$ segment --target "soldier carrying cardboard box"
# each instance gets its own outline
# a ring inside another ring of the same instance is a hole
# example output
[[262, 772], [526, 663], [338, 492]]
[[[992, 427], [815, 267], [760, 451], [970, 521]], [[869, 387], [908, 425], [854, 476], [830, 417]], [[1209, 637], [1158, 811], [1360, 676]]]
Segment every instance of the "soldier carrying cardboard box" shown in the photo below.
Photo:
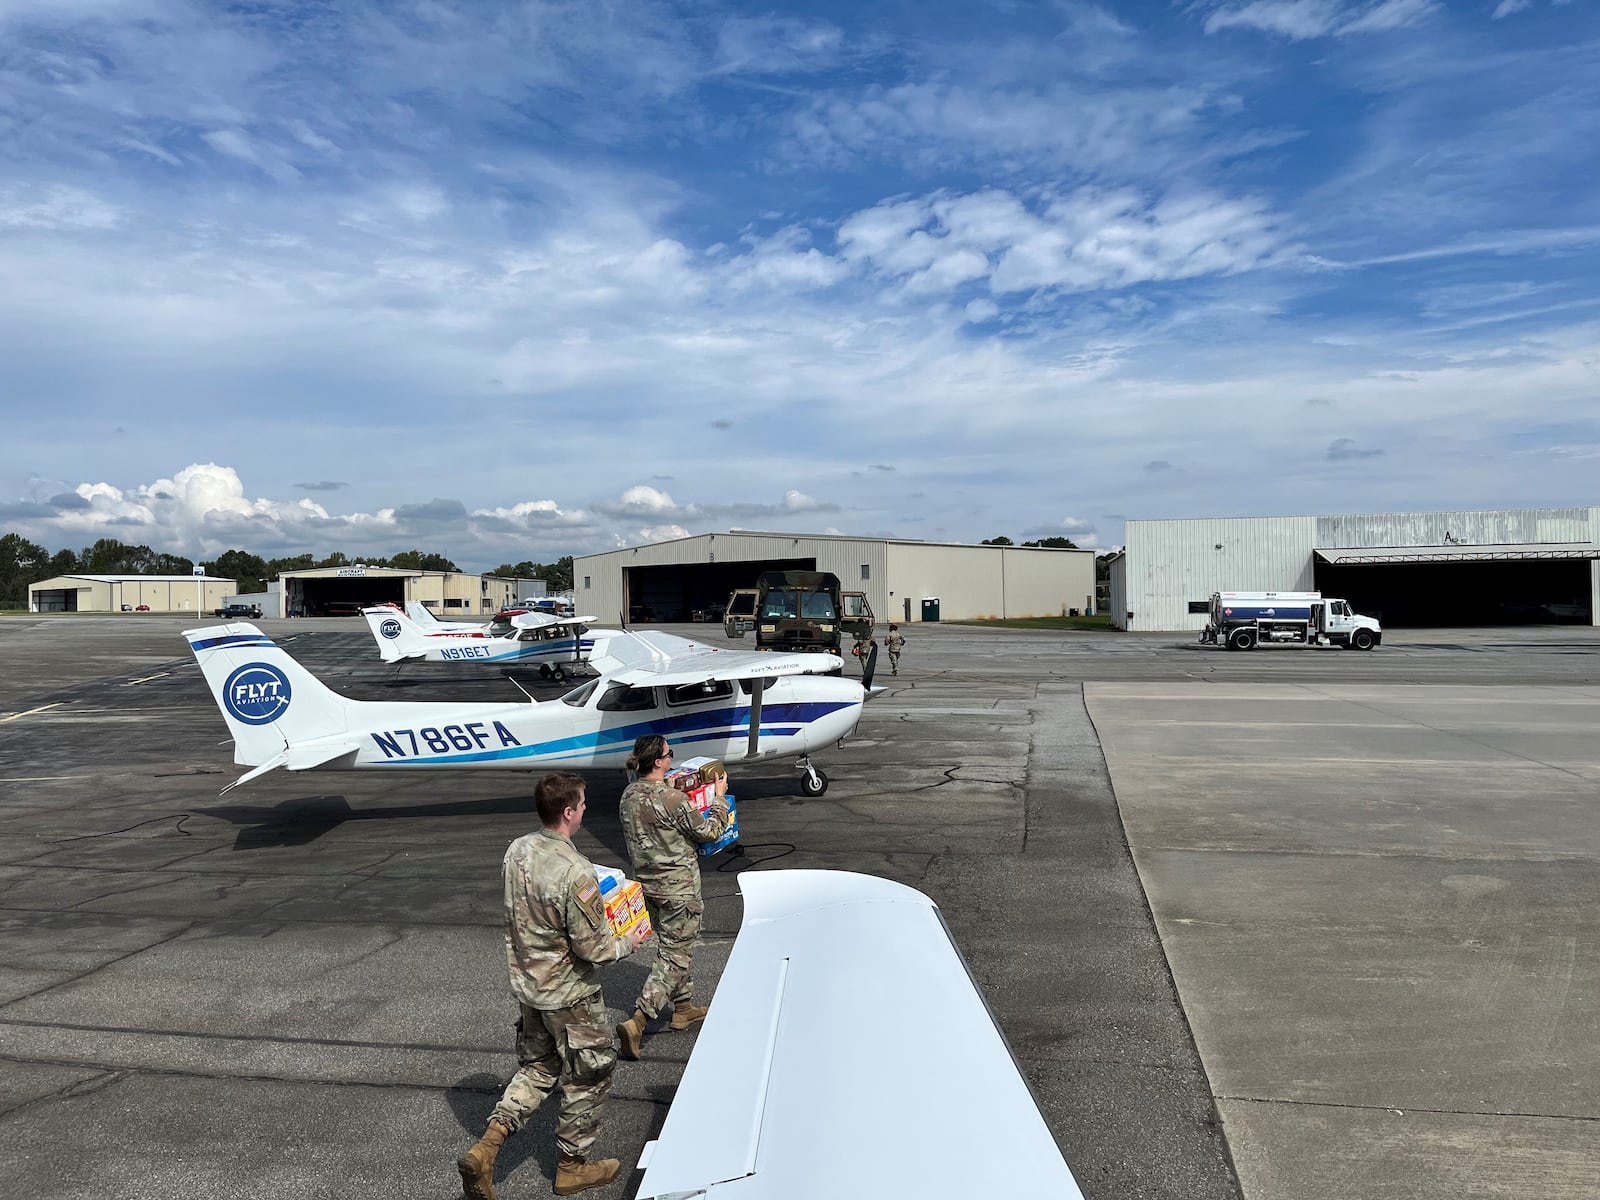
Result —
[[617, 1027], [623, 1058], [638, 1059], [648, 1024], [670, 1004], [673, 1010], [669, 1028], [680, 1032], [701, 1024], [709, 1009], [694, 1004], [691, 965], [704, 911], [696, 846], [717, 841], [727, 829], [729, 812], [725, 799], [727, 780], [725, 772], [715, 781], [716, 799], [704, 814], [688, 795], [666, 781], [674, 753], [663, 736], [652, 734], [638, 738], [627, 766], [640, 775], [621, 795], [621, 824], [632, 867], [631, 876], [640, 883], [658, 945], [657, 958], [630, 1018]]

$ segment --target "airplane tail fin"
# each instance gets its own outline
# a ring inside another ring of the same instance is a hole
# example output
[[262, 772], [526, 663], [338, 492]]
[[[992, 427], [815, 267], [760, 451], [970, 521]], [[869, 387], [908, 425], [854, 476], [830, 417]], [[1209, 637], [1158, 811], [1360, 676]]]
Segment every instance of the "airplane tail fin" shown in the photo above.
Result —
[[256, 767], [278, 760], [295, 743], [344, 732], [350, 708], [358, 703], [337, 695], [252, 624], [242, 622], [183, 631], [235, 741], [235, 762]]
[[384, 662], [393, 663], [426, 656], [427, 645], [424, 634], [410, 618], [398, 609], [391, 606], [368, 608], [362, 610]]
[[434, 615], [421, 601], [413, 599], [406, 602], [405, 607], [406, 614], [420, 629], [425, 630], [436, 628], [442, 624]]

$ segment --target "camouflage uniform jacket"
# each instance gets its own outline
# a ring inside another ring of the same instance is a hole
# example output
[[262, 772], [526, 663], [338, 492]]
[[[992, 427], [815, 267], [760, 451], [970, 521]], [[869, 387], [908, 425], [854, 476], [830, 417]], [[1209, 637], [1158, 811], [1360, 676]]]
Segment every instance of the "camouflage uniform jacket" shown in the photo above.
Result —
[[887, 635], [884, 643], [886, 647], [891, 653], [896, 654], [900, 653], [905, 643], [905, 637], [898, 631], [893, 631]]
[[612, 962], [631, 953], [629, 941], [615, 936], [606, 918], [593, 868], [564, 834], [544, 828], [513, 841], [505, 856], [503, 868], [506, 950], [512, 991], [521, 1004], [543, 1012], [564, 1009], [601, 991], [596, 964]]
[[701, 899], [701, 879], [695, 844], [715, 842], [727, 829], [729, 813], [725, 800], [717, 798], [708, 814], [702, 815], [686, 794], [663, 781], [642, 779], [630, 784], [621, 797], [621, 824], [632, 867], [632, 877], [640, 883], [647, 896], [697, 900]]

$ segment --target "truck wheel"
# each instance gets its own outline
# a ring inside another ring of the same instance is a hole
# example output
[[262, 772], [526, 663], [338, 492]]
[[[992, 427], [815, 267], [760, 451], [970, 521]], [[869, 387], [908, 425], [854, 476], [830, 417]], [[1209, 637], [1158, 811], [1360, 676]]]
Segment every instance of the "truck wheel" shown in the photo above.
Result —
[[1360, 629], [1353, 632], [1351, 640], [1353, 645], [1359, 650], [1368, 651], [1374, 648], [1375, 640], [1370, 630]]
[[1250, 629], [1240, 629], [1233, 634], [1230, 643], [1236, 650], [1245, 651], [1254, 649], [1257, 640], [1255, 631]]

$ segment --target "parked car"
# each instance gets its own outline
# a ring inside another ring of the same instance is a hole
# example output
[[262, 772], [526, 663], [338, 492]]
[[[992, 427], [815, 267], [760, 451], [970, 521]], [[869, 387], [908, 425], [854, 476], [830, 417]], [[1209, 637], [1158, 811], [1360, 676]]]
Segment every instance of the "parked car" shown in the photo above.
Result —
[[356, 603], [340, 602], [334, 602], [323, 605], [323, 615], [331, 617], [344, 616], [361, 616], [362, 605]]
[[263, 615], [263, 611], [258, 604], [251, 603], [247, 604], [237, 603], [227, 605], [214, 611], [214, 616], [225, 619], [260, 619]]
[[141, 612], [147, 612], [151, 611], [149, 605], [145, 604], [140, 604], [135, 607], [134, 611]]

